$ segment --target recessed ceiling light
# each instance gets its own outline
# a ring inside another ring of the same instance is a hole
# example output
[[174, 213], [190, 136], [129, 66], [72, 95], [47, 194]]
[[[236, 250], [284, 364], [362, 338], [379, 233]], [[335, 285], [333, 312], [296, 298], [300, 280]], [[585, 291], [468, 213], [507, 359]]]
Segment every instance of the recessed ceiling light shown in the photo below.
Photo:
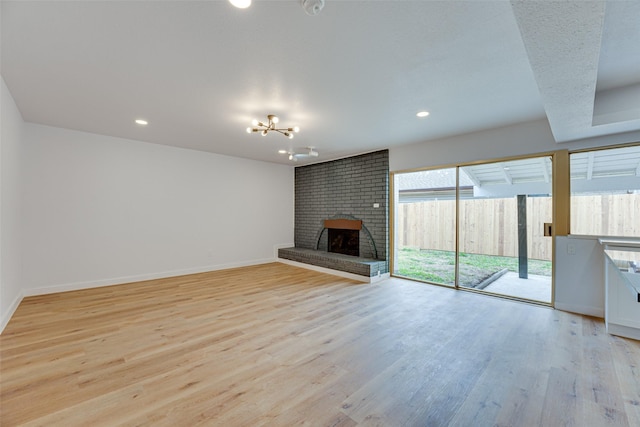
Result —
[[251, 4], [251, 0], [229, 0], [230, 3], [234, 6], [241, 9], [248, 8]]
[[287, 152], [287, 150], [284, 150], [282, 149], [277, 152], [281, 154], [286, 154]]
[[430, 113], [427, 111], [421, 111], [416, 114], [417, 117], [427, 117]]
[[149, 122], [143, 119], [136, 119], [135, 122], [136, 123], [140, 125], [147, 125], [148, 123]]

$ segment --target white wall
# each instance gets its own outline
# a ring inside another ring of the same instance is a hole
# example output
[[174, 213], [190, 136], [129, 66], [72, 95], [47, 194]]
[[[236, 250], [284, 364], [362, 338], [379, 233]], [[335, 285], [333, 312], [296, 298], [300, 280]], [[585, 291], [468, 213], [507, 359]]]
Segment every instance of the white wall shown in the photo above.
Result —
[[0, 79], [0, 225], [0, 332], [1, 332], [20, 302], [22, 297], [21, 285], [22, 281], [21, 274], [21, 192], [22, 132], [24, 123], [12, 97], [3, 79]]
[[557, 236], [556, 241], [555, 264], [556, 269], [555, 308], [603, 318], [604, 314], [605, 292], [604, 253], [603, 248], [598, 241], [598, 237], [578, 236]]
[[[547, 152], [563, 149], [573, 150], [640, 141], [640, 132], [635, 132], [588, 139], [559, 144], [555, 143], [547, 120], [542, 120], [507, 127], [390, 149], [390, 170], [394, 172], [431, 166], [452, 165], [460, 163]], [[555, 305], [558, 309], [602, 317], [604, 313], [604, 262], [602, 249], [595, 238], [581, 239], [569, 236], [556, 239], [555, 278]], [[575, 246], [576, 255], [569, 255], [566, 248], [569, 242]]]
[[176, 275], [274, 261], [274, 245], [293, 242], [293, 167], [284, 166], [32, 124], [24, 124], [25, 155], [24, 180], [24, 235], [23, 274], [24, 290], [27, 295]]

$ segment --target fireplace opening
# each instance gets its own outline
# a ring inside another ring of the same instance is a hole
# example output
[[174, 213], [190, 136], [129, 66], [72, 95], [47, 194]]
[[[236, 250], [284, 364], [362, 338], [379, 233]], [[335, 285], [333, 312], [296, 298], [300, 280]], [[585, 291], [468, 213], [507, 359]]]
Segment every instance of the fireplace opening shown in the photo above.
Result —
[[328, 230], [328, 251], [331, 252], [355, 256], [359, 256], [359, 230], [330, 228]]

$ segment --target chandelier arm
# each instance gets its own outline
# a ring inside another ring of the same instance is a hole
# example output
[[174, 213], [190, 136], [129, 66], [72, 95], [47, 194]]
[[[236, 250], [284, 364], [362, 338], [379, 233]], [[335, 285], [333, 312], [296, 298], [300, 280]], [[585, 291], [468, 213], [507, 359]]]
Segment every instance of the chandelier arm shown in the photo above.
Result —
[[268, 115], [268, 122], [269, 123], [265, 124], [256, 120], [257, 124], [252, 128], [250, 128], [252, 132], [261, 132], [264, 136], [270, 131], [275, 131], [282, 134], [290, 139], [294, 137], [292, 132], [297, 132], [294, 127], [288, 128], [277, 128], [275, 117], [277, 120], [277, 117], [272, 115]]

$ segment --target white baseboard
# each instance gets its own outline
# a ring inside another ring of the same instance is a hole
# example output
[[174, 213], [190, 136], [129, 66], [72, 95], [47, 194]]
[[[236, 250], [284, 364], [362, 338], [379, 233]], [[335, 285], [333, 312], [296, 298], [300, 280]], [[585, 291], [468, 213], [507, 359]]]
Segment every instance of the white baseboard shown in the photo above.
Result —
[[32, 296], [71, 291], [123, 284], [142, 281], [166, 278], [207, 272], [262, 264], [274, 262], [278, 260], [271, 258], [242, 262], [213, 265], [193, 268], [138, 275], [126, 276], [82, 282], [69, 283], [29, 289], [24, 292], [24, 296]]
[[15, 299], [9, 307], [7, 311], [0, 320], [0, 335], [2, 333], [20, 304], [25, 296], [21, 292]]
[[584, 306], [576, 305], [561, 303], [554, 303], [554, 308], [563, 311], [596, 317], [604, 319], [604, 310], [603, 308]]
[[286, 264], [311, 270], [328, 274], [334, 275], [359, 281], [365, 283], [375, 283], [390, 278], [390, 273], [381, 274], [377, 276], [371, 277], [364, 276], [342, 271], [327, 268], [285, 259], [280, 258], [276, 261]]
[[640, 329], [623, 325], [614, 324], [612, 323], [608, 323], [606, 328], [608, 333], [614, 335], [637, 340], [640, 340]]

